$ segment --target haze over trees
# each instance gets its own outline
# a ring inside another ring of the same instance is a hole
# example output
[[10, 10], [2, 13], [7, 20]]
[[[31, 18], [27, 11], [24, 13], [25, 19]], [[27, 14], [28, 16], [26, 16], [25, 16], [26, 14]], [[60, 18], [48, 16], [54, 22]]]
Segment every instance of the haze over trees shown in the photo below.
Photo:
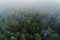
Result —
[[[30, 2], [32, 1], [26, 1], [28, 2], [24, 1], [26, 2], [21, 1], [21, 5], [18, 1], [14, 0], [16, 1], [14, 2], [11, 0], [10, 2], [8, 1], [3, 2], [5, 1], [1, 1], [0, 6], [0, 40], [60, 40], [60, 10], [59, 12], [60, 9], [59, 4], [56, 2], [52, 3], [54, 2], [50, 3], [51, 1], [50, 2], [46, 1], [40, 1], [42, 0], [38, 1], [35, 1], [37, 0]], [[10, 3], [11, 1], [11, 5]]]
[[[59, 22], [58, 19], [59, 19], [59, 17], [58, 14], [54, 14], [54, 16], [52, 14], [40, 14], [40, 12], [37, 12], [32, 10], [32, 11], [29, 11], [27, 10], [27, 11], [26, 10], [24, 11], [22, 10], [21, 12], [20, 11], [18, 12], [13, 10], [11, 11], [11, 14], [7, 14], [10, 13], [10, 12], [9, 12], [10, 10], [6, 10], [6, 11], [4, 11], [5, 14], [4, 15], [2, 14], [0, 16], [1, 19], [0, 19], [0, 40], [57, 40], [57, 39], [60, 39], [58, 38], [60, 34], [60, 31], [59, 31], [59, 25], [58, 26]], [[32, 12], [33, 11], [33, 12]]]

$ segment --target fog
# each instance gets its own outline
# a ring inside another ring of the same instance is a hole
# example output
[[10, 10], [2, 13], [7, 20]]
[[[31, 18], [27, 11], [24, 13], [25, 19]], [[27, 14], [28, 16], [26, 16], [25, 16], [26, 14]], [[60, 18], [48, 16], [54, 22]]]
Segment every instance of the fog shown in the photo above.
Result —
[[52, 12], [50, 13], [56, 12], [60, 10], [60, 8], [59, 4], [60, 4], [59, 0], [0, 0], [0, 13], [4, 12], [2, 11], [7, 9], [12, 10], [27, 9], [29, 10], [33, 9], [37, 11], [44, 12], [42, 13], [48, 12], [48, 13]]

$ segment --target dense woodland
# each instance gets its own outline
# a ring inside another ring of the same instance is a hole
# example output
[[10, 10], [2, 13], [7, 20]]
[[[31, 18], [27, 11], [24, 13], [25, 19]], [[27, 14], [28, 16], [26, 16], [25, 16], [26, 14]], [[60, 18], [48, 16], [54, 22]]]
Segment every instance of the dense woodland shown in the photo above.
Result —
[[[26, 12], [27, 11], [21, 12], [15, 12], [17, 11], [12, 12], [12, 13], [7, 10], [7, 12], [4, 12], [4, 16], [2, 13], [0, 16], [0, 40], [60, 40], [60, 19], [59, 14], [55, 13], [56, 14], [51, 14], [45, 13], [46, 14], [41, 13], [40, 15], [40, 12], [28, 12], [30, 11]], [[8, 13], [9, 13], [9, 14], [8, 15]]]

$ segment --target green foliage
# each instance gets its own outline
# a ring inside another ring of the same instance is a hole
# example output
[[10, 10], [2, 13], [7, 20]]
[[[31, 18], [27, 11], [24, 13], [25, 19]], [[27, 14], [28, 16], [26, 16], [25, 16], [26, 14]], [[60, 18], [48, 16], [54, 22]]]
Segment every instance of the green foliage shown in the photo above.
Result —
[[18, 40], [13, 36], [12, 35], [11, 40]]
[[21, 35], [21, 40], [26, 40], [26, 35], [24, 34]]
[[35, 36], [35, 40], [41, 40], [41, 35], [38, 33], [36, 33]]
[[0, 34], [0, 40], [5, 40], [5, 39], [4, 35]]
[[[6, 20], [2, 23], [1, 22], [2, 27], [1, 25], [2, 28], [1, 28], [3, 32], [0, 34], [0, 40], [44, 40], [42, 39], [47, 40], [56, 40], [58, 36], [58, 34], [51, 29], [48, 28], [48, 26], [47, 21], [43, 18], [45, 17], [43, 17], [39, 14], [22, 14], [19, 16], [15, 15], [9, 16], [5, 19], [8, 19]], [[48, 31], [45, 31], [46, 29]], [[42, 31], [43, 29], [44, 31]]]

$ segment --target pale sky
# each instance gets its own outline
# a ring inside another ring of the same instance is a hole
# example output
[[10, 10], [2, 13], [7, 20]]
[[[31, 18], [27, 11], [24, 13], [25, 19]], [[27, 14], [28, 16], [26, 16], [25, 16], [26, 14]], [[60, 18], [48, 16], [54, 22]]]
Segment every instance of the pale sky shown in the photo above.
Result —
[[59, 3], [60, 1], [60, 0], [0, 0], [0, 3], [6, 2], [7, 3], [12, 3], [10, 2], [15, 3], [20, 3], [18, 2], [27, 3], [36, 3], [39, 2], [37, 3], [42, 2], [54, 2], [52, 3], [56, 2]]
[[42, 5], [43, 4], [47, 4], [51, 3], [52, 4], [56, 3], [60, 4], [60, 0], [0, 0], [0, 4], [2, 5], [5, 4], [9, 4], [7, 5], [12, 4], [29, 4], [27, 5], [32, 4], [37, 4], [35, 5], [39, 4]]
[[34, 5], [35, 7], [39, 7], [44, 9], [48, 8], [46, 9], [50, 9], [54, 8], [55, 11], [55, 7], [56, 8], [60, 9], [56, 6], [54, 6], [58, 4], [59, 5], [60, 4], [60, 0], [0, 0], [0, 7], [4, 7], [5, 9], [5, 5], [7, 7], [14, 7], [12, 8], [17, 7], [26, 7], [23, 5], [26, 5], [30, 7]]
[[[46, 12], [47, 11], [55, 11], [60, 9], [60, 5], [59, 7], [60, 3], [60, 0], [0, 0], [0, 8], [1, 10], [5, 8], [9, 8], [13, 7], [15, 9], [19, 8], [18, 7], [22, 8], [20, 7], [26, 7], [27, 9], [26, 5], [27, 6], [30, 8], [31, 7], [35, 8], [33, 7], [37, 8], [41, 8], [39, 9]], [[17, 8], [16, 8], [16, 7], [17, 7]]]

